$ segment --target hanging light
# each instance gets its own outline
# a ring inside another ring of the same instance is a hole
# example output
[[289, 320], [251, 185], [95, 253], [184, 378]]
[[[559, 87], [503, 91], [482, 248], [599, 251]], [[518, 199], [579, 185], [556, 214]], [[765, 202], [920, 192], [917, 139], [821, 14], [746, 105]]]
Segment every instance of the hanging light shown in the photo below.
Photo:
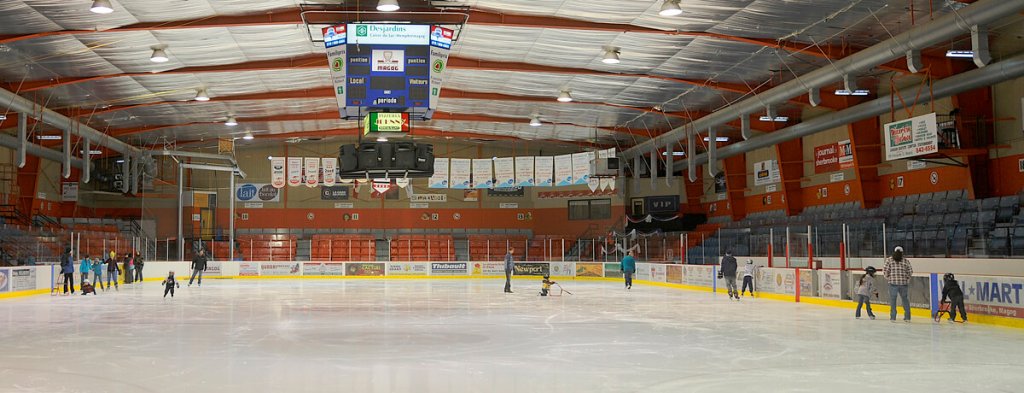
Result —
[[569, 102], [573, 101], [573, 99], [569, 91], [568, 90], [565, 90], [561, 91], [557, 99], [557, 101], [562, 102]]
[[255, 137], [251, 134], [247, 134], [242, 137], [243, 140], [253, 140], [254, 138]]
[[169, 59], [164, 49], [160, 48], [154, 48], [151, 56], [150, 60], [155, 63], [163, 63], [168, 61]]
[[759, 119], [760, 121], [771, 122], [788, 122], [789, 118], [788, 116], [777, 116], [773, 117], [765, 115], [761, 115]]
[[837, 89], [834, 94], [838, 96], [868, 96], [870, 93], [870, 91], [862, 89], [853, 90], [843, 89]]
[[[715, 141], [718, 142], [727, 142], [730, 140], [729, 137], [725, 136], [716, 136]], [[708, 142], [710, 141], [710, 137], [705, 137], [703, 138], [704, 142]]]
[[113, 12], [112, 3], [108, 0], [95, 0], [92, 4], [90, 11], [94, 13], [101, 14], [108, 14]]
[[973, 58], [974, 54], [974, 50], [951, 50], [946, 51], [946, 57], [953, 58]]
[[210, 98], [207, 93], [206, 89], [202, 89], [198, 90], [196, 95], [194, 99], [197, 101], [205, 102], [210, 100]]
[[227, 126], [237, 126], [238, 124], [237, 119], [233, 116], [228, 116], [228, 117], [224, 124]]
[[376, 140], [378, 142], [388, 142], [388, 138], [387, 138], [383, 136], [379, 136], [381, 137], [377, 137]]
[[602, 62], [606, 64], [619, 64], [620, 62], [619, 56], [619, 52], [617, 48], [606, 48], [604, 54], [604, 58], [603, 56]]
[[376, 8], [379, 11], [386, 12], [390, 12], [399, 11], [400, 7], [397, 0], [379, 0], [378, 4]]
[[534, 115], [536, 116], [532, 117], [529, 123], [530, 126], [537, 127], [542, 125], [542, 123], [539, 117], [539, 116]]
[[664, 0], [663, 4], [659, 12], [659, 16], [676, 16], [682, 14], [682, 10], [679, 6], [679, 0]]

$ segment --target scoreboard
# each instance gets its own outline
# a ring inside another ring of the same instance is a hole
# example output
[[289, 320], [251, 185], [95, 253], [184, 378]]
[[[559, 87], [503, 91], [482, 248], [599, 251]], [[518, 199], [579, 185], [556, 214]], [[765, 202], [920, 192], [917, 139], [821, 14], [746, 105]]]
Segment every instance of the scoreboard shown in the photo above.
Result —
[[347, 119], [364, 117], [368, 112], [378, 111], [393, 112], [408, 112], [417, 118], [429, 119], [436, 107], [443, 72], [452, 38], [452, 31], [439, 26], [400, 24], [348, 24], [324, 28], [324, 39], [341, 117]]

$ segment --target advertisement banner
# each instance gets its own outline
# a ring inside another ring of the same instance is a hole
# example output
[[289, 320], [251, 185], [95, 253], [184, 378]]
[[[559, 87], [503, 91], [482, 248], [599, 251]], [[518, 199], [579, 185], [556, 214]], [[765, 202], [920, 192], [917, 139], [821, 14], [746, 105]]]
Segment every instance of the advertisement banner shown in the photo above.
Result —
[[568, 186], [574, 184], [572, 173], [572, 154], [566, 154], [564, 155], [559, 155], [554, 157], [554, 171], [555, 185], [560, 186]]
[[235, 194], [236, 202], [242, 203], [249, 202], [280, 202], [280, 190], [272, 185], [265, 183], [242, 183], [236, 185]]
[[335, 185], [337, 177], [337, 158], [322, 158], [323, 174], [323, 181], [324, 185], [329, 187]]
[[305, 185], [308, 187], [316, 187], [319, 183], [319, 167], [320, 159], [315, 157], [308, 157], [304, 158], [305, 163], [304, 168], [305, 168], [304, 173]]
[[10, 287], [10, 270], [5, 268], [0, 268], [0, 293], [8, 292]]
[[488, 188], [492, 188], [494, 184], [494, 177], [492, 169], [493, 160], [489, 159], [472, 159], [472, 170], [473, 188], [483, 189]]
[[700, 265], [685, 265], [684, 267], [683, 280], [685, 284], [699, 286], [708, 287], [712, 286], [714, 272], [712, 266]]
[[430, 81], [431, 91], [428, 104], [429, 108], [437, 108], [439, 101], [439, 97], [447, 62], [454, 37], [454, 30], [435, 25], [431, 27], [430, 38]]
[[887, 161], [912, 157], [938, 152], [938, 142], [936, 114], [931, 113], [925, 115], [886, 124], [883, 128], [884, 146]]
[[79, 184], [76, 182], [62, 182], [62, 187], [61, 202], [78, 202]]
[[387, 265], [387, 275], [392, 276], [427, 276], [430, 272], [430, 263], [422, 262], [423, 263], [415, 262], [404, 262], [400, 263], [396, 262], [389, 262]]
[[336, 186], [325, 186], [321, 188], [321, 200], [348, 200], [350, 195], [350, 187], [346, 186], [334, 185]]
[[474, 262], [472, 265], [472, 275], [497, 276], [504, 275], [504, 262]]
[[516, 185], [515, 180], [515, 176], [514, 157], [505, 157], [501, 158], [497, 158], [494, 162], [494, 176], [495, 180], [494, 187], [511, 187]]
[[262, 262], [260, 264], [261, 276], [297, 276], [301, 274], [301, 264], [297, 262]]
[[[347, 26], [343, 24], [341, 25], [327, 27], [322, 29], [323, 36], [330, 73], [331, 80], [337, 103], [339, 109], [347, 107], [346, 79], [347, 73]], [[276, 188], [278, 183], [272, 181]], [[345, 113], [344, 108], [340, 112]]]
[[681, 284], [683, 283], [683, 265], [666, 265], [666, 282], [670, 283]]
[[459, 276], [468, 274], [468, 265], [464, 262], [455, 262], [451, 263], [430, 263], [430, 271], [431, 275], [450, 276], [457, 275]]
[[472, 159], [464, 159], [452, 158], [450, 161], [450, 187], [454, 189], [466, 189], [471, 188], [471, 167]]
[[605, 277], [616, 278], [623, 278], [623, 273], [621, 269], [620, 263], [604, 263], [604, 273]]
[[580, 262], [576, 264], [576, 277], [604, 277], [604, 263], [588, 263]]
[[415, 194], [409, 197], [409, 202], [432, 203], [442, 203], [447, 202], [447, 194]]
[[524, 262], [520, 263], [516, 263], [514, 266], [514, 275], [519, 276], [527, 275], [530, 276], [542, 276], [549, 273], [549, 265], [546, 263], [539, 263]]
[[814, 163], [815, 173], [819, 174], [837, 171], [839, 168], [838, 144], [834, 143], [814, 147]]
[[449, 158], [435, 158], [434, 165], [434, 172], [428, 181], [428, 188], [449, 188]]
[[239, 276], [259, 276], [259, 270], [260, 264], [256, 262], [239, 262]]
[[593, 160], [594, 154], [593, 152], [584, 152], [572, 154], [572, 174], [573, 184], [580, 185], [587, 185], [590, 177], [590, 162]]
[[572, 262], [549, 262], [549, 272], [551, 276], [574, 276], [575, 272], [574, 263]]
[[649, 278], [648, 279], [655, 282], [666, 282], [666, 265], [662, 264], [649, 264], [648, 269], [649, 273], [648, 274]]
[[[1024, 278], [1014, 277], [966, 276], [958, 276], [964, 295], [965, 308], [969, 314], [977, 314], [1016, 318], [1024, 318], [1024, 303], [1022, 303], [1022, 289], [1024, 289]], [[941, 297], [941, 288], [938, 292]]]
[[[218, 261], [207, 261], [207, 268], [205, 272], [204, 271], [204, 276], [222, 276], [222, 262]], [[236, 251], [236, 258], [242, 257]]]
[[344, 276], [344, 263], [328, 263], [322, 262], [318, 263], [314, 262], [303, 263], [303, 276]]
[[842, 292], [841, 277], [841, 272], [828, 270], [819, 270], [818, 273], [819, 277], [818, 282], [818, 296], [823, 298], [832, 299], [841, 299]]
[[[364, 120], [364, 126], [363, 135], [376, 132], [383, 133], [406, 133], [410, 131], [410, 121], [408, 113], [375, 113], [368, 113]], [[397, 50], [373, 50], [372, 56], [383, 56], [383, 53], [387, 52], [397, 56], [392, 59], [398, 62], [394, 64], [404, 66], [404, 64], [398, 56], [402, 56], [403, 51]], [[375, 65], [382, 64], [377, 62], [377, 57], [371, 61]]]
[[36, 289], [36, 269], [30, 268], [11, 268], [10, 287], [10, 291], [16, 291], [32, 290]]
[[651, 278], [650, 271], [650, 264], [646, 263], [636, 263], [636, 271], [633, 277], [638, 280], [650, 280]]
[[273, 187], [279, 189], [284, 187], [286, 183], [285, 166], [285, 157], [272, 157], [270, 161], [271, 165], [271, 183]]
[[545, 156], [534, 157], [535, 161], [535, 168], [536, 186], [549, 187], [554, 185], [554, 157]]
[[347, 276], [385, 276], [385, 263], [346, 263], [345, 274]]
[[303, 162], [301, 157], [287, 157], [287, 182], [289, 186], [299, 186], [302, 182], [302, 166]]
[[763, 186], [765, 185], [779, 183], [781, 178], [777, 160], [767, 160], [754, 163], [754, 180], [755, 186]]
[[853, 168], [853, 152], [852, 145], [850, 140], [842, 140], [837, 143], [837, 151], [839, 167], [840, 169], [844, 169]]
[[515, 165], [515, 175], [516, 185], [523, 187], [536, 186], [536, 180], [534, 176], [534, 156], [529, 156], [527, 157], [515, 157], [514, 167]]

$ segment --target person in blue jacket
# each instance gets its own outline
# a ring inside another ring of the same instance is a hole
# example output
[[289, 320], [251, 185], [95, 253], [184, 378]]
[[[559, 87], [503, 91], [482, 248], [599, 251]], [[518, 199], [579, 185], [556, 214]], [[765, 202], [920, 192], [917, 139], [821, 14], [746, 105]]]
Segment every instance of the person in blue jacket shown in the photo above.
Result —
[[623, 273], [625, 281], [625, 286], [626, 290], [631, 289], [632, 283], [632, 277], [636, 270], [635, 260], [632, 251], [628, 251], [625, 256], [622, 260], [620, 266], [621, 270]]
[[92, 264], [87, 253], [80, 262], [79, 270], [80, 276], [80, 282], [85, 282], [88, 278], [88, 276], [92, 269]]
[[94, 258], [92, 261], [92, 269], [94, 276], [93, 282], [95, 286], [101, 289], [106, 290], [103, 283], [102, 279], [102, 275], [104, 267], [104, 263], [102, 258]]
[[60, 261], [61, 273], [63, 277], [63, 293], [67, 295], [70, 286], [70, 293], [75, 294], [74, 279], [73, 281], [74, 270], [70, 247], [69, 246], [61, 256]]

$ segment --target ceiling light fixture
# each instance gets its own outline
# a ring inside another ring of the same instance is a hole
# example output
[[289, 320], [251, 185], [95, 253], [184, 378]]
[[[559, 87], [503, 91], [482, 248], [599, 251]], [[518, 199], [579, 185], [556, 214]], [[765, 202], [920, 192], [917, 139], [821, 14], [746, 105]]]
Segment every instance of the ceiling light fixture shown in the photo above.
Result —
[[838, 96], [867, 96], [871, 93], [867, 90], [859, 89], [853, 91], [844, 89], [837, 89], [834, 94]]
[[155, 63], [163, 63], [168, 61], [169, 59], [164, 49], [162, 48], [154, 48], [151, 56], [150, 60]]
[[542, 123], [539, 117], [540, 116], [536, 116], [532, 117], [529, 123], [529, 125], [533, 127], [537, 127], [542, 125]]
[[3, 114], [4, 115], [0, 115], [0, 121], [8, 120], [7, 119], [7, 115]]
[[[716, 138], [716, 142], [727, 142], [730, 140], [729, 137], [725, 136], [717, 136]], [[705, 137], [702, 139], [706, 142], [710, 141], [710, 139], [709, 137]]]
[[224, 124], [227, 126], [236, 126], [239, 124], [238, 123], [237, 119], [233, 116], [228, 116], [228, 117]]
[[759, 120], [762, 121], [787, 122], [790, 119], [786, 116], [775, 116], [774, 118], [769, 116], [763, 115], [764, 116], [760, 116]]
[[114, 11], [111, 4], [109, 0], [95, 0], [92, 4], [90, 11], [94, 13], [101, 14], [109, 14]]
[[253, 140], [254, 138], [255, 137], [251, 134], [247, 134], [242, 137], [243, 140]]
[[376, 140], [378, 142], [388, 142], [388, 138], [381, 136], [379, 137], [377, 137]]
[[194, 99], [197, 101], [205, 102], [210, 100], [210, 98], [207, 93], [206, 89], [202, 89], [198, 90], [196, 95]]
[[604, 56], [602, 62], [606, 64], [620, 64], [619, 51], [617, 48], [605, 48]]
[[679, 6], [679, 0], [664, 0], [663, 4], [659, 12], [659, 16], [676, 16], [682, 14], [682, 10]]
[[953, 58], [973, 58], [974, 54], [974, 50], [948, 50], [946, 53], [946, 57]]
[[40, 140], [62, 140], [62, 135], [37, 135], [37, 139]]
[[376, 8], [378, 11], [387, 12], [392, 12], [397, 11], [401, 8], [397, 0], [379, 0], [378, 4]]
[[[685, 152], [679, 151], [674, 151], [672, 155], [675, 156], [685, 156]], [[667, 151], [662, 153], [663, 156], [667, 156], [668, 154], [668, 152]]]
[[557, 99], [557, 101], [565, 103], [566, 102], [572, 102], [573, 98], [568, 90], [562, 90]]

